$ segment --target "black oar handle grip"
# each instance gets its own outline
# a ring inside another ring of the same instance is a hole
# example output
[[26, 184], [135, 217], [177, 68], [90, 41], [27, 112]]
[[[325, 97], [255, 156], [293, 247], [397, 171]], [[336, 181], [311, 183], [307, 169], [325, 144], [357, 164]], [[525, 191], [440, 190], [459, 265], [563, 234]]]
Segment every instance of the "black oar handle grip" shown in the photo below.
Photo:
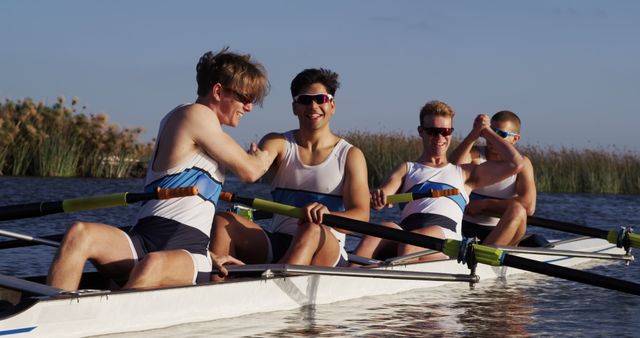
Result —
[[193, 196], [198, 194], [198, 186], [188, 186], [190, 187], [170, 188], [157, 188], [156, 191], [158, 199], [166, 199], [182, 197]]

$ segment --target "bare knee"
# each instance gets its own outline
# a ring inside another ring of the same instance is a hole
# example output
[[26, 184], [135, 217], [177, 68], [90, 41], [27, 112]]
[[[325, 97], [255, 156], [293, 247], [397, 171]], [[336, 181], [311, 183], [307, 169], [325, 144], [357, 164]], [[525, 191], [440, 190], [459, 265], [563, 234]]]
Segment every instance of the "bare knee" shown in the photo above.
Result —
[[322, 226], [315, 224], [307, 222], [302, 223], [304, 224], [298, 225], [298, 230], [297, 230], [299, 234], [308, 238], [320, 238], [322, 231], [323, 231]]
[[61, 245], [64, 248], [72, 248], [75, 250], [79, 250], [88, 251], [92, 246], [92, 227], [90, 224], [83, 222], [75, 222], [71, 224], [64, 237], [63, 241]]

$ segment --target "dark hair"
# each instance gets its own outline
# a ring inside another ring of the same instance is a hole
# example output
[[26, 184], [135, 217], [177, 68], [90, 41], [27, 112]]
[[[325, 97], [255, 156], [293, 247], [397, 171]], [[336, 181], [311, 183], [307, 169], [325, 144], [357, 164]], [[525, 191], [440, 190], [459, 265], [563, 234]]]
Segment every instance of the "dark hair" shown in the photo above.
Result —
[[455, 113], [451, 107], [447, 104], [441, 101], [433, 100], [428, 102], [421, 108], [419, 117], [420, 121], [419, 122], [422, 126], [424, 116], [430, 115], [431, 116], [440, 116], [451, 117], [452, 120], [455, 115]]
[[328, 69], [318, 68], [320, 69], [306, 69], [301, 72], [292, 80], [290, 90], [293, 97], [297, 96], [304, 88], [314, 83], [321, 83], [326, 89], [328, 93], [334, 96], [337, 89], [339, 88], [340, 84], [338, 80], [338, 74]]
[[210, 51], [205, 53], [200, 59], [196, 67], [198, 88], [197, 91], [199, 97], [203, 97], [209, 94], [213, 86], [217, 83], [228, 89], [234, 90], [247, 96], [254, 103], [261, 104], [264, 98], [268, 93], [270, 86], [267, 77], [265, 68], [259, 63], [252, 60], [250, 54], [239, 54], [228, 51], [229, 47], [225, 47], [215, 54]]
[[491, 120], [497, 122], [511, 122], [514, 128], [515, 129], [511, 132], [514, 132], [518, 134], [520, 133], [521, 125], [521, 121], [519, 117], [514, 113], [510, 111], [506, 110], [504, 110], [496, 113], [492, 116]]

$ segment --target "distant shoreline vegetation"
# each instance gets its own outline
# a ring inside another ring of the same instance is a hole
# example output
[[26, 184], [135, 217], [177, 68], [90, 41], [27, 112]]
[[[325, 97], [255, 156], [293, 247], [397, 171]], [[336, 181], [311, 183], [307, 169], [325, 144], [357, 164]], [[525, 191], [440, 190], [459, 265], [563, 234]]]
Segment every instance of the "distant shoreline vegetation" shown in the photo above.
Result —
[[[606, 194], [640, 194], [640, 154], [629, 152], [598, 150], [586, 150], [542, 148], [535, 146], [518, 147], [522, 153], [530, 158], [534, 168], [537, 192], [599, 193]], [[397, 133], [385, 134], [362, 132], [344, 132], [341, 136], [362, 150], [365, 155], [369, 172], [369, 183], [371, 187], [378, 187], [394, 166], [401, 162], [415, 160], [420, 154], [422, 148], [421, 141], [417, 136], [409, 136]], [[452, 151], [461, 140], [455, 138], [448, 151]]]
[[77, 113], [78, 101], [77, 97], [72, 99], [70, 106], [65, 106], [65, 97], [58, 97], [56, 103], [49, 105], [29, 99], [17, 100], [6, 99], [0, 103], [0, 174], [18, 176], [72, 176], [110, 178], [139, 177], [144, 175], [144, 167], [154, 144], [144, 144], [138, 141], [139, 135], [144, 131], [142, 128], [122, 129], [117, 125], [108, 122], [108, 115], [101, 113], [88, 115]]
[[[121, 128], [117, 125], [108, 122], [108, 116], [103, 113], [87, 115], [77, 112], [78, 98], [73, 98], [69, 106], [65, 105], [65, 97], [59, 97], [56, 103], [50, 106], [27, 99], [15, 101], [8, 99], [0, 103], [0, 175], [27, 176], [73, 176], [107, 178], [144, 177], [148, 160], [153, 149], [153, 142], [144, 144], [138, 140], [143, 128]], [[551, 149], [534, 146], [525, 146], [518, 148], [530, 158], [534, 166], [536, 183], [539, 192], [597, 193], [615, 194], [640, 194], [640, 155], [636, 153], [600, 150]], [[377, 187], [394, 166], [401, 162], [415, 159], [420, 155], [421, 145], [419, 137], [396, 133], [377, 133], [354, 131], [341, 133], [343, 137], [363, 151], [367, 161], [370, 187]], [[454, 138], [450, 151], [458, 144], [459, 140]]]

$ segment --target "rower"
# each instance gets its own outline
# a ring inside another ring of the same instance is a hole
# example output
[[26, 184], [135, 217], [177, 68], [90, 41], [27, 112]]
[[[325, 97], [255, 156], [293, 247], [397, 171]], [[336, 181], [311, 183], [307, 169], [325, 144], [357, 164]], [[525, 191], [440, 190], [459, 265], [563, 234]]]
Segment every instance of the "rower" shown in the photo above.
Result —
[[[534, 214], [536, 199], [536, 190], [533, 167], [529, 158], [523, 155], [524, 167], [520, 172], [492, 185], [475, 189], [471, 192], [470, 201], [466, 208], [462, 224], [462, 232], [465, 237], [478, 237], [483, 244], [488, 244], [506, 246], [516, 246], [526, 233], [527, 217]], [[472, 130], [452, 153], [450, 157], [451, 162], [457, 164], [470, 163], [479, 164], [489, 161], [500, 161], [502, 158], [495, 145], [488, 138], [485, 146], [474, 145], [475, 141], [481, 136], [477, 125]], [[512, 111], [502, 110], [493, 115], [491, 119], [491, 128], [508, 143], [515, 146], [520, 139], [521, 119]], [[488, 213], [500, 214], [499, 218], [485, 215]]]
[[[270, 133], [260, 141], [260, 147], [268, 152], [273, 163], [270, 174], [273, 201], [301, 207], [306, 217], [303, 221], [280, 215], [273, 216], [271, 231], [265, 231], [257, 224], [233, 213], [221, 213], [216, 215], [210, 248], [215, 256], [233, 256], [247, 263], [257, 264], [272, 263], [325, 266], [346, 265], [345, 232], [322, 224], [322, 215], [330, 213], [364, 221], [369, 219], [368, 187], [366, 162], [362, 151], [333, 133], [329, 124], [336, 111], [335, 93], [339, 86], [338, 74], [329, 70], [321, 69], [307, 69], [298, 74], [291, 82], [292, 107], [294, 115], [298, 118], [299, 128], [283, 133]], [[224, 267], [218, 267], [224, 273]]]
[[[453, 128], [452, 124], [455, 113], [449, 105], [440, 101], [429, 101], [420, 110], [420, 124], [417, 129], [422, 141], [422, 153], [415, 161], [401, 163], [395, 167], [381, 187], [371, 192], [371, 207], [378, 211], [385, 206], [391, 207], [387, 200], [387, 196], [405, 192], [422, 193], [433, 190], [458, 189], [460, 194], [443, 197], [429, 197], [415, 200], [401, 206], [402, 210], [400, 224], [384, 221], [383, 225], [438, 238], [461, 239], [461, 223], [464, 209], [468, 202], [469, 192], [479, 187], [490, 185], [517, 173], [522, 169], [523, 159], [514, 147], [497, 134], [490, 128], [489, 117], [483, 114], [476, 117], [474, 124], [476, 132], [493, 143], [502, 160], [498, 161], [490, 161], [480, 164], [474, 163], [455, 165], [448, 162], [446, 154], [452, 138]], [[419, 247], [397, 243], [371, 236], [365, 236], [354, 253], [360, 256], [381, 259], [386, 257], [407, 255], [424, 249]], [[432, 255], [420, 257], [419, 260], [433, 260], [447, 258], [443, 253], [437, 253]]]
[[[70, 227], [52, 264], [48, 278], [48, 285], [66, 290], [77, 290], [86, 260], [91, 260], [100, 272], [125, 282], [124, 288], [148, 288], [162, 286], [188, 285], [209, 280], [212, 263], [208, 249], [211, 226], [224, 177], [223, 168], [228, 168], [244, 181], [255, 181], [268, 170], [268, 152], [255, 149], [248, 153], [222, 130], [222, 125], [237, 127], [241, 117], [252, 109], [254, 103], [261, 103], [268, 91], [269, 86], [264, 68], [248, 56], [229, 52], [226, 47], [218, 53], [206, 52], [196, 65], [198, 89], [196, 102], [181, 105], [169, 112], [161, 122], [154, 153], [149, 162], [145, 183], [145, 191], [194, 185], [198, 186], [198, 195], [168, 200], [149, 200], [141, 207], [136, 224], [128, 233], [109, 225], [87, 222], [76, 222]], [[222, 262], [230, 258], [221, 257]]]

